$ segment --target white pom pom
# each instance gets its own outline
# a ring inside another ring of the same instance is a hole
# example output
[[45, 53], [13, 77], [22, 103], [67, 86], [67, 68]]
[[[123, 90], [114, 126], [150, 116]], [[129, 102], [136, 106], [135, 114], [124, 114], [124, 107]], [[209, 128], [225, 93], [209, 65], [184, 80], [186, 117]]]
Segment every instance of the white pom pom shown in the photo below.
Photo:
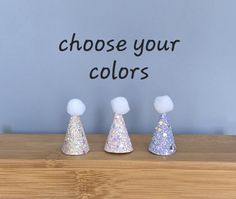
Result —
[[67, 110], [68, 114], [70, 114], [72, 116], [78, 116], [83, 115], [84, 111], [85, 113], [86, 107], [85, 105], [81, 100], [77, 99], [72, 99], [68, 102], [67, 106]]
[[124, 114], [128, 113], [130, 109], [129, 106], [127, 99], [123, 97], [117, 97], [112, 100], [111, 101], [111, 105], [114, 112], [118, 114]]
[[156, 97], [154, 101], [154, 106], [157, 112], [159, 112], [161, 114], [169, 112], [173, 110], [174, 106], [174, 105], [170, 97], [168, 96], [158, 96], [160, 97]]

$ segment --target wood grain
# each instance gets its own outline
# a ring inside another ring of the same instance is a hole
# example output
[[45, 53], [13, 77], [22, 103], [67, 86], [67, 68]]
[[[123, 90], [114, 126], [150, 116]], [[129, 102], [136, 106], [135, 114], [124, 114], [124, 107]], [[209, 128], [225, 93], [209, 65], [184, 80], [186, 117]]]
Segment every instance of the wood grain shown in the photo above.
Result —
[[176, 135], [177, 152], [175, 155], [166, 157], [155, 156], [147, 151], [147, 147], [150, 140], [150, 135], [135, 135], [131, 136], [135, 151], [129, 154], [118, 155], [105, 153], [103, 149], [106, 137], [103, 135], [90, 135], [88, 138], [91, 150], [86, 156], [66, 156], [60, 152], [60, 148], [62, 144], [64, 135], [38, 135], [16, 134], [2, 134], [0, 137], [0, 199], [35, 199], [70, 199], [98, 199], [117, 198], [122, 199], [157, 198], [164, 199], [179, 198], [188, 199], [221, 198], [225, 199], [236, 198], [236, 136], [185, 135]]

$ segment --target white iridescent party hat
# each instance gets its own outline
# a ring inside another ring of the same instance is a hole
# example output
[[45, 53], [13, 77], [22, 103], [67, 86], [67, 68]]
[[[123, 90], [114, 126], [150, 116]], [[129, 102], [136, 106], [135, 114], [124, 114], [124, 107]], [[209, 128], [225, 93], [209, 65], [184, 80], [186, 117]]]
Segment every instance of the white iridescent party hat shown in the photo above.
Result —
[[112, 100], [111, 103], [114, 114], [115, 113], [112, 125], [108, 136], [107, 139], [104, 149], [106, 152], [115, 153], [128, 153], [133, 151], [133, 149], [129, 135], [123, 118], [123, 114], [125, 114], [130, 110], [129, 107], [128, 101], [123, 97], [117, 97]]
[[168, 96], [161, 96], [156, 98], [154, 102], [154, 106], [157, 112], [161, 114], [161, 115], [156, 128], [149, 146], [149, 151], [157, 155], [170, 155], [175, 153], [176, 151], [176, 147], [174, 137], [171, 126], [168, 120], [167, 115], [166, 113], [172, 111], [174, 107], [174, 105], [170, 97]]
[[82, 123], [80, 119], [80, 115], [84, 113], [86, 109], [85, 105], [81, 100], [77, 99], [73, 99], [68, 102], [67, 108], [67, 112], [71, 115], [69, 123], [65, 137], [64, 143], [62, 147], [62, 152], [68, 155], [83, 155], [89, 152], [89, 146], [87, 140]]

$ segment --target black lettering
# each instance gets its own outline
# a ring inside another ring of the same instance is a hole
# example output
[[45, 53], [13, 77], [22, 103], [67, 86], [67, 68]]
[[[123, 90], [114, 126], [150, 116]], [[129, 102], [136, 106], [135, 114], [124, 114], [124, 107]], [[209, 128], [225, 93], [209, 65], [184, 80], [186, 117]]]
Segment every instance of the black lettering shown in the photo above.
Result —
[[59, 50], [61, 51], [65, 51], [69, 48], [68, 47], [62, 48], [63, 43], [66, 43], [67, 45], [67, 40], [64, 40], [60, 42], [59, 46]]
[[[105, 45], [105, 44], [104, 40], [97, 40], [95, 46], [95, 50], [98, 51], [102, 51]], [[101, 47], [99, 49], [99, 43], [101, 43]]]
[[70, 51], [72, 51], [74, 43], [75, 45], [76, 43], [77, 49], [77, 50], [81, 50], [82, 47], [79, 46], [79, 41], [75, 39], [75, 35], [77, 34], [73, 33], [72, 38], [70, 44]]
[[[155, 47], [155, 41], [153, 40], [148, 40], [146, 44], [146, 50], [148, 51], [152, 51]], [[151, 48], [149, 44], [151, 43]]]
[[[116, 47], [118, 51], [123, 51], [127, 48], [126, 45], [126, 40], [121, 40], [117, 43]], [[122, 47], [123, 47], [123, 48], [122, 49]]]
[[171, 50], [174, 51], [175, 47], [175, 44], [178, 42], [180, 42], [180, 40], [177, 40], [169, 42], [173, 45], [172, 46]]
[[137, 67], [136, 67], [132, 69], [130, 69], [131, 73], [131, 79], [133, 79], [135, 74], [135, 71], [141, 69]]
[[[123, 67], [121, 67], [119, 71], [119, 78], [122, 79], [126, 78], [128, 76], [129, 70], [127, 68]], [[122, 73], [124, 70], [125, 72], [124, 76], [122, 76]]]
[[112, 42], [114, 42], [114, 39], [110, 40], [107, 42], [107, 44], [110, 48], [105, 51], [109, 52], [111, 51], [114, 50], [114, 45], [113, 47]]
[[160, 51], [164, 49], [166, 52], [169, 48], [168, 46], [167, 48], [168, 40], [165, 40], [164, 44], [161, 48], [161, 41], [159, 40], [157, 45], [157, 49]]
[[117, 77], [115, 73], [116, 64], [116, 60], [113, 61], [112, 72], [112, 79], [117, 79]]
[[141, 76], [141, 80], [148, 78], [149, 74], [148, 76], [148, 73], [144, 72], [149, 68], [147, 67], [145, 67], [141, 69], [141, 73], [145, 75], [142, 77]]
[[[93, 45], [93, 41], [91, 40], [85, 40], [83, 48], [84, 48], [84, 51], [90, 51], [92, 49]], [[87, 49], [87, 44], [89, 44], [89, 46]]]
[[[107, 67], [103, 67], [101, 71], [101, 77], [102, 79], [106, 79], [110, 74], [110, 69]], [[104, 76], [104, 72], [105, 70], [105, 74]], [[107, 70], [107, 75], [106, 73]]]
[[93, 77], [93, 73], [95, 70], [98, 71], [98, 69], [99, 68], [95, 67], [90, 71], [90, 78], [92, 79], [96, 79], [98, 76], [98, 74], [94, 76]]
[[141, 56], [143, 52], [144, 40], [143, 38], [142, 41], [139, 46], [137, 46], [138, 44], [137, 45], [138, 41], [137, 38], [134, 43], [134, 49], [135, 51], [140, 50], [138, 54], [138, 52], [134, 52], [134, 55], [138, 57], [139, 56]]

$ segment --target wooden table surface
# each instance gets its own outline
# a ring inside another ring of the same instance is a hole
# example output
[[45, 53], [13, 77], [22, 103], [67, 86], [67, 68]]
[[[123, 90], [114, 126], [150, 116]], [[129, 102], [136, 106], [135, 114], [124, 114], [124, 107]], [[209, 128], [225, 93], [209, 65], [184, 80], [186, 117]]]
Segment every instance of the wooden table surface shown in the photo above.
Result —
[[196, 135], [176, 135], [177, 154], [166, 157], [155, 156], [147, 151], [148, 144], [151, 138], [150, 135], [132, 135], [131, 137], [134, 148], [133, 152], [129, 154], [110, 154], [103, 151], [106, 136], [102, 135], [89, 135], [88, 139], [91, 151], [85, 156], [67, 156], [61, 153], [60, 148], [63, 142], [64, 135], [56, 134], [49, 135], [9, 134], [2, 134], [0, 137], [0, 199], [29, 199], [40, 198], [50, 199], [89, 198], [96, 199], [117, 198], [121, 199], [158, 198], [163, 199], [168, 198], [182, 198], [186, 199], [203, 198], [236, 198], [236, 136]]

